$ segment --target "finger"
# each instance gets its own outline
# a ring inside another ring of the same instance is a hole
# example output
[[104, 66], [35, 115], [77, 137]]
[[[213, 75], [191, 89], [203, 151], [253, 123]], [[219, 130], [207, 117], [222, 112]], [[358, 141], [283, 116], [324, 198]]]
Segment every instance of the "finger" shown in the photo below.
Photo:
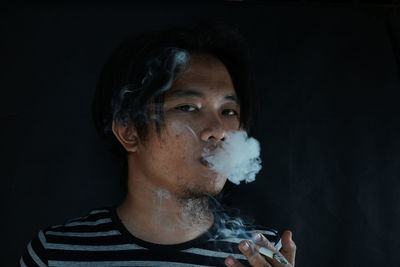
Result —
[[278, 251], [270, 242], [265, 236], [260, 233], [256, 232], [252, 234], [252, 241], [253, 239], [254, 243], [260, 246], [265, 247], [273, 251]]
[[232, 256], [230, 256], [225, 259], [225, 265], [229, 267], [242, 267], [242, 266], [244, 267], [244, 265], [242, 264], [236, 259]]
[[247, 240], [239, 243], [239, 249], [243, 254], [252, 266], [271, 266], [264, 257], [259, 254], [254, 248], [254, 245], [248, 241]]
[[293, 240], [292, 239], [292, 232], [287, 230], [286, 230], [283, 234], [281, 238], [282, 242], [282, 246], [281, 251], [280, 251], [285, 258], [290, 262], [293, 267], [295, 264], [296, 246]]

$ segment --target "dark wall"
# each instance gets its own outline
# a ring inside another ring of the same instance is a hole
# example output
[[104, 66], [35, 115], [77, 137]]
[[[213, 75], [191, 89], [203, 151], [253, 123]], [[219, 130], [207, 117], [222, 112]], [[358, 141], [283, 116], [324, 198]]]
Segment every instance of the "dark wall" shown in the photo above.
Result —
[[113, 48], [129, 34], [170, 26], [190, 25], [202, 18], [216, 18], [240, 29], [251, 47], [262, 108], [254, 135], [261, 142], [263, 169], [254, 183], [237, 187], [231, 196], [232, 203], [245, 214], [253, 216], [257, 223], [282, 230], [291, 229], [298, 247], [297, 266], [398, 266], [396, 254], [400, 246], [400, 113], [398, 101], [400, 95], [399, 62], [400, 26], [399, 11], [389, 7], [279, 6], [233, 2], [229, 3], [194, 5], [156, 5], [38, 6], [11, 7], [0, 10], [1, 83], [0, 114], [1, 173], [2, 237], [3, 242], [1, 266], [15, 265], [28, 242], [42, 228], [84, 215], [89, 209], [113, 204], [122, 200], [122, 189], [118, 182], [118, 167], [96, 136], [91, 119], [90, 106], [99, 71]]

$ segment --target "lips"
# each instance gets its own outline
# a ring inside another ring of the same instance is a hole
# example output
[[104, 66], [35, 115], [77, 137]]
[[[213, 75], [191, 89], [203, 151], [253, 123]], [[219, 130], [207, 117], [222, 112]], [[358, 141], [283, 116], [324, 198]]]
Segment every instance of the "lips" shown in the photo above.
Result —
[[201, 158], [200, 159], [200, 163], [205, 166], [209, 168], [211, 168], [213, 165], [209, 162], [203, 157]]
[[201, 164], [209, 168], [211, 168], [215, 166], [205, 158], [216, 156], [220, 149], [221, 149], [221, 145], [215, 144], [212, 145], [210, 145], [204, 148], [203, 147], [203, 152], [202, 156], [199, 160]]

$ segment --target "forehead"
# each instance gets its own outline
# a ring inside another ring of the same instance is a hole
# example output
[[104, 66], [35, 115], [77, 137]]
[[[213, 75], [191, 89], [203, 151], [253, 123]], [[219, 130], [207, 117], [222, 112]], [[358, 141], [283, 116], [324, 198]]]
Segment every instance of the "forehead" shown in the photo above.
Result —
[[204, 54], [191, 54], [189, 65], [187, 69], [177, 74], [174, 80], [172, 87], [166, 92], [166, 98], [173, 96], [174, 91], [185, 89], [187, 89], [199, 91], [206, 95], [212, 94], [210, 95], [221, 94], [226, 95], [228, 94], [235, 95], [235, 89], [230, 75], [224, 64], [218, 59], [210, 55]]

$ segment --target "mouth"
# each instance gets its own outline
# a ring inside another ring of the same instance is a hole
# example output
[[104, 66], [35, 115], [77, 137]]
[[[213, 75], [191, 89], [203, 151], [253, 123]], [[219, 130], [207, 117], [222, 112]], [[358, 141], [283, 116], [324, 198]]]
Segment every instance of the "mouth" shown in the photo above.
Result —
[[203, 157], [200, 158], [200, 163], [205, 166], [209, 168], [210, 168], [214, 166]]

